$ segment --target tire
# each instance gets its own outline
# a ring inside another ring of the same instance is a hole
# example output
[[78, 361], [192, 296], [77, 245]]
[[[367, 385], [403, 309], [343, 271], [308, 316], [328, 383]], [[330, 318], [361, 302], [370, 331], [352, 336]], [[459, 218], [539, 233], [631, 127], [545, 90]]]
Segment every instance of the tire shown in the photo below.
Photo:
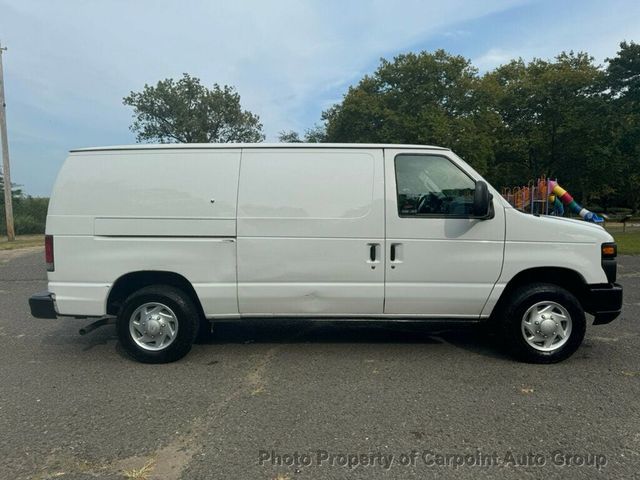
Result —
[[152, 285], [143, 288], [133, 293], [125, 300], [118, 316], [117, 329], [119, 340], [124, 350], [134, 359], [144, 363], [168, 363], [181, 359], [190, 351], [199, 329], [200, 322], [198, 310], [191, 297], [178, 288], [164, 285]]
[[586, 322], [584, 310], [574, 295], [558, 285], [547, 283], [534, 283], [520, 287], [514, 291], [499, 312], [498, 325], [504, 346], [517, 358], [525, 362], [545, 364], [559, 362], [571, 356], [581, 346], [586, 330]]

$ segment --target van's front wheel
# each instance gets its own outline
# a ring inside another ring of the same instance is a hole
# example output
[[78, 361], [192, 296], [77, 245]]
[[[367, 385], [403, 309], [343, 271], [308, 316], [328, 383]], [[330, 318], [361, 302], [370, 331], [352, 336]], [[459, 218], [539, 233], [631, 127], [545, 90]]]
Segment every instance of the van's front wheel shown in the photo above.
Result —
[[154, 285], [140, 289], [129, 296], [125, 301], [118, 317], [117, 329], [120, 342], [125, 351], [136, 360], [146, 363], [166, 363], [178, 360], [186, 355], [190, 350], [197, 334], [199, 325], [199, 316], [198, 311], [190, 297], [180, 290], [170, 286], [160, 285]]
[[584, 312], [579, 302], [574, 295], [562, 287], [553, 284], [537, 283], [521, 287], [514, 292], [500, 313], [500, 327], [504, 341], [513, 354], [522, 360], [535, 363], [553, 363], [566, 359], [576, 351], [582, 342], [586, 331], [586, 321]]

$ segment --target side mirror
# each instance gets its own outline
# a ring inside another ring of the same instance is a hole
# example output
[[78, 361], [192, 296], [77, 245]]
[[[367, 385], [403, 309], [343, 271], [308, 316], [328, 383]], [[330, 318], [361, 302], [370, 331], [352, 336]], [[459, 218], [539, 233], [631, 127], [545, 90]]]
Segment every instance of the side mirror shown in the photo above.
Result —
[[477, 181], [475, 186], [473, 208], [472, 214], [475, 218], [484, 219], [490, 218], [491, 214], [490, 208], [491, 202], [491, 197], [487, 184], [483, 181]]

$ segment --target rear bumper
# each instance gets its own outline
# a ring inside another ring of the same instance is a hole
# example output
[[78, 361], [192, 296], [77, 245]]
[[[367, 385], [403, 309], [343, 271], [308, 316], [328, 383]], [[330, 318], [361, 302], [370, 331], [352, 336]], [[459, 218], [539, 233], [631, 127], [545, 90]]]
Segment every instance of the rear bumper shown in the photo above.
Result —
[[590, 284], [588, 292], [588, 304], [585, 310], [594, 316], [594, 325], [605, 324], [609, 323], [619, 316], [622, 310], [623, 298], [623, 290], [622, 286], [616, 283], [591, 285]]
[[32, 316], [37, 318], [52, 319], [57, 318], [57, 312], [56, 312], [54, 299], [52, 293], [45, 291], [32, 295], [29, 299], [29, 304]]

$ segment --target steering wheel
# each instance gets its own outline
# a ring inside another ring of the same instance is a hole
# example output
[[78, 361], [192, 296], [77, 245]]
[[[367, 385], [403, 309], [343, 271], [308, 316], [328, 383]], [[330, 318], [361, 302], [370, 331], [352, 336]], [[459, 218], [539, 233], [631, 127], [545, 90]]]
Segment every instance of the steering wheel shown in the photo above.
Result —
[[421, 196], [420, 196], [416, 205], [416, 213], [424, 213], [426, 212], [422, 212], [423, 208], [424, 208], [428, 198], [428, 195], [423, 195]]
[[417, 204], [416, 211], [418, 214], [423, 213], [429, 214], [433, 213], [437, 213], [440, 211], [442, 204], [442, 200], [437, 197], [431, 193], [420, 196]]

